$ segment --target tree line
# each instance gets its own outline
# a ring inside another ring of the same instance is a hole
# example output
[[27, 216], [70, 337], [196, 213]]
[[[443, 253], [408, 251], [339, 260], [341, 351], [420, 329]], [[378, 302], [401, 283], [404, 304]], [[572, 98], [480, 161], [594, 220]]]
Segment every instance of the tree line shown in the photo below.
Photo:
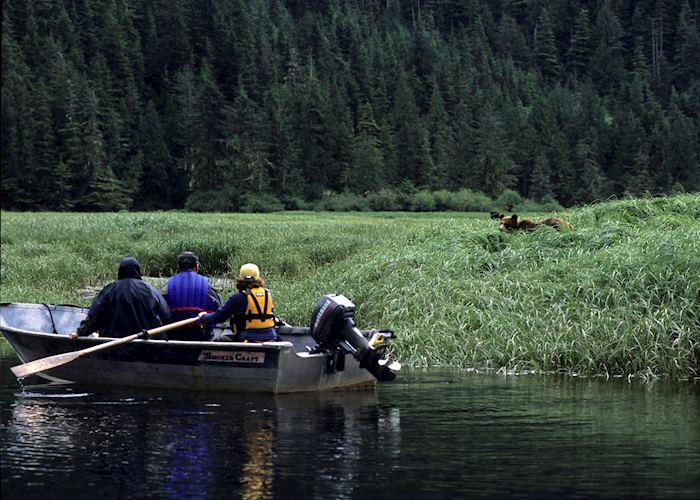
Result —
[[506, 193], [540, 202], [568, 206], [624, 194], [663, 193], [700, 190], [700, 1], [694, 0], [135, 0], [4, 0], [2, 7], [2, 208], [12, 210], [257, 210], [306, 208], [335, 196], [378, 200], [403, 199], [422, 193], [472, 193], [492, 200]]

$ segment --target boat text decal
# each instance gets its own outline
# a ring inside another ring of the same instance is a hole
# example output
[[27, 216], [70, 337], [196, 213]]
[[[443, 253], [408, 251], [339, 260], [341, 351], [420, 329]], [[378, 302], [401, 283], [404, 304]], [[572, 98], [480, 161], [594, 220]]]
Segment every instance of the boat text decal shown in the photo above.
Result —
[[265, 352], [246, 352], [242, 351], [238, 352], [207, 350], [202, 350], [198, 359], [200, 361], [225, 362], [247, 363], [258, 364], [262, 364], [265, 360]]

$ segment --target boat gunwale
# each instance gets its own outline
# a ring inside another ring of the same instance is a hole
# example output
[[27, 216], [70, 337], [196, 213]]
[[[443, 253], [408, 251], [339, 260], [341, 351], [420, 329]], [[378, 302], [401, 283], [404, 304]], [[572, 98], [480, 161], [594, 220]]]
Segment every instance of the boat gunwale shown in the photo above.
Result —
[[[244, 350], [261, 350], [259, 348], [282, 351], [291, 350], [296, 354], [300, 354], [293, 350], [294, 343], [287, 341], [268, 341], [260, 343], [245, 342], [199, 341], [165, 340], [157, 339], [135, 339], [125, 344], [137, 343], [135, 344], [146, 344], [160, 346], [173, 345], [177, 347], [202, 347], [210, 348], [214, 347], [223, 348], [247, 348]], [[37, 337], [44, 337], [53, 339], [58, 338], [73, 342], [73, 340], [69, 339], [68, 334], [60, 333], [36, 332], [38, 331], [26, 330], [11, 326], [0, 326], [0, 331], [8, 330], [12, 333]], [[86, 341], [93, 344], [100, 344], [105, 343], [119, 339], [119, 337], [100, 337], [84, 336], [74, 340], [83, 344]]]

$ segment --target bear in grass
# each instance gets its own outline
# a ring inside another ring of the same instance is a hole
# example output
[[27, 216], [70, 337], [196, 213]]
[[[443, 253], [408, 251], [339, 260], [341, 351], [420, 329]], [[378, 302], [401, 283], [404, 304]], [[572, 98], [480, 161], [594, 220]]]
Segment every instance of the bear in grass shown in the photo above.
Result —
[[501, 215], [500, 219], [499, 228], [501, 231], [522, 230], [532, 230], [540, 226], [550, 226], [557, 230], [566, 229], [573, 229], [573, 226], [561, 218], [553, 217], [544, 219], [540, 221], [533, 221], [529, 219], [525, 219], [519, 218], [517, 214], [513, 214], [510, 216]]

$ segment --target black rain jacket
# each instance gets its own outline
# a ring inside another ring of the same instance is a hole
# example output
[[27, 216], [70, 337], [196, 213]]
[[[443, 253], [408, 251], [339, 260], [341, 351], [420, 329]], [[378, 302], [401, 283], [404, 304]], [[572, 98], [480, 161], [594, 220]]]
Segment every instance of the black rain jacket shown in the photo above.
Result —
[[93, 301], [89, 310], [86, 328], [79, 329], [79, 334], [86, 335], [98, 330], [103, 337], [124, 337], [163, 325], [170, 318], [170, 309], [165, 300], [156, 288], [141, 279], [141, 270], [139, 262], [134, 257], [124, 257], [120, 263], [118, 273], [118, 280], [105, 286]]

